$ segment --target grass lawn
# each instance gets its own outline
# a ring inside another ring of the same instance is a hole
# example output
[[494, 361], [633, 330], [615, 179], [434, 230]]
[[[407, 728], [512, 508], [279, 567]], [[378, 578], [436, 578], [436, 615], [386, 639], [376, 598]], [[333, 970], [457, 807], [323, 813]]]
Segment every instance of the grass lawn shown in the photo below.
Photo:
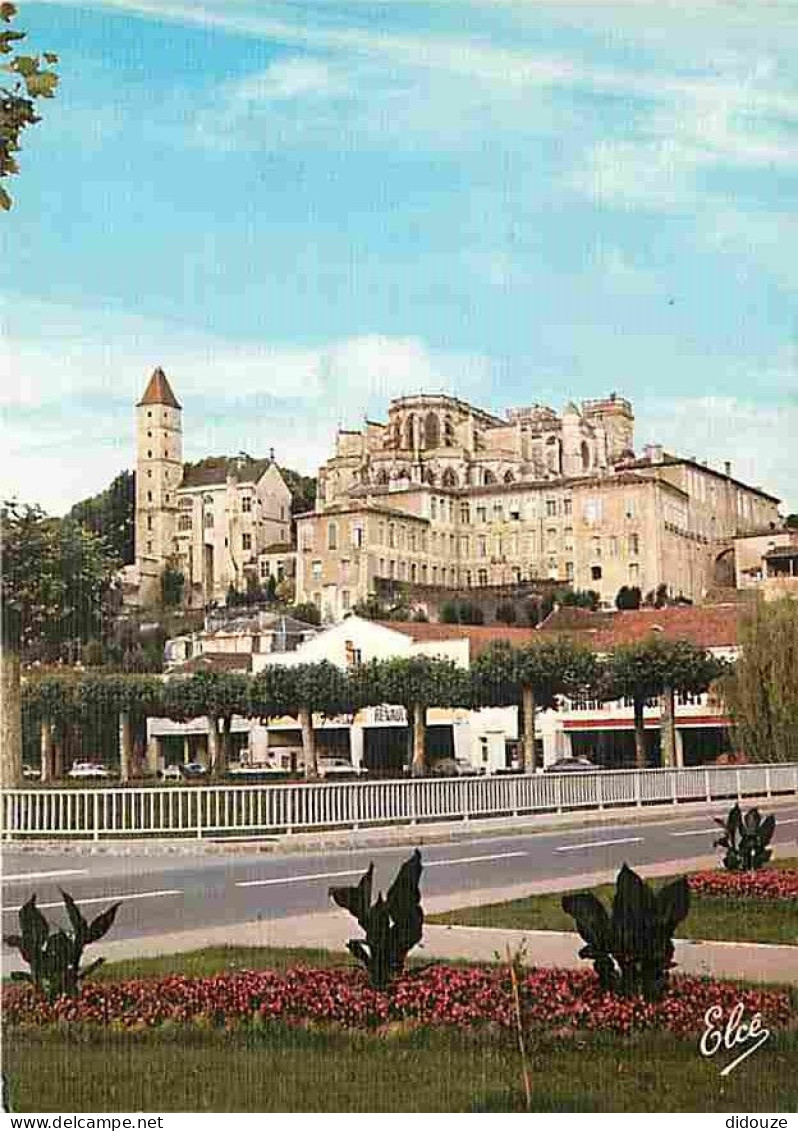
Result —
[[[5, 1064], [13, 1110], [44, 1112], [305, 1112], [451, 1112], [523, 1110], [518, 1054], [510, 1037], [424, 1029], [380, 1036], [274, 1026], [257, 1033], [180, 1030], [136, 1034], [27, 1031], [6, 1042]], [[696, 1042], [656, 1033], [623, 1040], [590, 1034], [576, 1039], [551, 1039], [530, 1051], [534, 1111], [795, 1111], [798, 1106], [798, 1033], [776, 1036], [724, 1080], [717, 1064], [700, 1056]]]
[[[691, 894], [691, 912], [677, 930], [677, 937], [704, 940], [723, 940], [798, 945], [798, 906], [795, 901], [771, 901], [698, 896]], [[502, 903], [457, 909], [428, 917], [431, 923], [529, 930], [575, 931], [574, 920], [561, 909], [562, 892], [531, 896]], [[591, 890], [610, 907], [614, 885], [602, 885]], [[798, 869], [798, 859], [774, 861], [773, 867]], [[664, 879], [654, 881], [655, 887], [668, 882]]]

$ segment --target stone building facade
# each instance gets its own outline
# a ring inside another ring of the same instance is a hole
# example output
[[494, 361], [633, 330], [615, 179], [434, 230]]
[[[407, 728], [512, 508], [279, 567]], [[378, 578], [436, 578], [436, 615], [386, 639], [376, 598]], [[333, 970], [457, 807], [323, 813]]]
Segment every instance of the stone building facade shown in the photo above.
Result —
[[256, 584], [260, 579], [259, 563], [269, 547], [289, 543], [291, 525], [291, 495], [273, 458], [257, 460], [245, 455], [204, 460], [195, 465], [182, 463], [182, 409], [163, 370], [156, 368], [136, 409], [135, 582], [139, 604], [147, 606], [160, 600], [162, 575], [169, 565], [184, 574], [184, 602], [195, 607], [225, 600], [230, 587], [244, 592], [250, 579]]
[[651, 445], [635, 456], [633, 408], [627, 399], [615, 395], [566, 406], [561, 415], [542, 405], [508, 410], [504, 419], [449, 396], [420, 395], [392, 400], [386, 423], [367, 421], [361, 431], [338, 431], [334, 455], [319, 469], [317, 507], [297, 520], [296, 600], [314, 600], [327, 620], [336, 620], [377, 590], [377, 579], [462, 589], [546, 580], [598, 592], [604, 605], [611, 605], [621, 585], [638, 586], [644, 594], [664, 584], [672, 595], [698, 602], [715, 581], [716, 570], [737, 535], [778, 523], [778, 499], [733, 477], [728, 464], [722, 472]]

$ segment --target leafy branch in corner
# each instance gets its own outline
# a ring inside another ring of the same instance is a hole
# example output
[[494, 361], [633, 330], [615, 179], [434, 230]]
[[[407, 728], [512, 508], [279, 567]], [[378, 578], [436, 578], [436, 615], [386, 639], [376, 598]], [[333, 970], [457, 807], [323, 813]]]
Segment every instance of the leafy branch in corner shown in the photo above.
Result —
[[[24, 39], [25, 33], [9, 27], [0, 31], [0, 56], [11, 56], [8, 62], [0, 63], [0, 71], [11, 78], [0, 77], [0, 161], [0, 179], [20, 172], [15, 156], [20, 149], [20, 137], [24, 130], [41, 121], [34, 108], [37, 98], [53, 98], [58, 81], [56, 71], [47, 68], [58, 62], [58, 56], [47, 51], [40, 56], [14, 54], [14, 44]], [[0, 26], [10, 24], [17, 13], [16, 5], [3, 1], [0, 5]], [[0, 184], [0, 209], [7, 211], [12, 207], [12, 198]]]

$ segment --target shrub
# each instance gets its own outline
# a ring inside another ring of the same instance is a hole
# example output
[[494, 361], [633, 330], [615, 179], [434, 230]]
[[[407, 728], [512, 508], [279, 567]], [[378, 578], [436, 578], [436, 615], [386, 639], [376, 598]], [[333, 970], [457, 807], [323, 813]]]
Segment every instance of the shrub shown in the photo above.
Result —
[[51, 1003], [61, 996], [76, 997], [81, 982], [105, 961], [99, 957], [82, 970], [80, 966], [85, 946], [100, 940], [113, 924], [120, 903], [113, 904], [89, 923], [84, 918], [78, 906], [69, 894], [61, 890], [72, 927], [72, 934], [61, 929], [53, 932], [46, 918], [36, 905], [35, 893], [19, 910], [20, 935], [4, 936], [5, 946], [17, 948], [30, 967], [30, 972], [11, 972], [12, 980], [32, 983]]
[[763, 869], [753, 872], [727, 872], [719, 871], [695, 873], [689, 876], [690, 891], [703, 897], [713, 897], [775, 901], [786, 900], [798, 901], [798, 870], [774, 869]]
[[726, 819], [714, 818], [715, 822], [724, 830], [724, 835], [714, 842], [714, 846], [725, 848], [726, 852], [723, 858], [723, 866], [731, 871], [755, 871], [769, 861], [772, 853], [767, 847], [775, 830], [776, 818], [772, 815], [763, 818], [756, 807], [752, 808], [743, 816], [738, 804], [734, 804]]
[[517, 618], [515, 606], [510, 602], [504, 602], [497, 605], [495, 615], [495, 619], [497, 623], [501, 623], [509, 626], [515, 624]]
[[330, 895], [335, 903], [349, 911], [366, 933], [366, 940], [354, 939], [347, 943], [348, 950], [366, 969], [371, 985], [377, 989], [384, 989], [403, 969], [407, 954], [422, 939], [423, 911], [420, 901], [419, 885], [422, 868], [420, 852], [416, 849], [412, 856], [402, 865], [385, 899], [380, 892], [375, 903], [371, 903], [373, 872], [373, 862], [355, 887], [330, 887]]
[[689, 887], [685, 876], [666, 885], [656, 893], [625, 863], [618, 874], [611, 916], [596, 896], [589, 892], [565, 895], [561, 902], [564, 911], [574, 917], [577, 928], [587, 945], [579, 951], [579, 957], [592, 959], [602, 988], [624, 997], [641, 996], [652, 1003], [661, 999], [667, 987], [668, 973], [674, 964], [673, 934], [677, 925], [686, 918], [689, 907]]

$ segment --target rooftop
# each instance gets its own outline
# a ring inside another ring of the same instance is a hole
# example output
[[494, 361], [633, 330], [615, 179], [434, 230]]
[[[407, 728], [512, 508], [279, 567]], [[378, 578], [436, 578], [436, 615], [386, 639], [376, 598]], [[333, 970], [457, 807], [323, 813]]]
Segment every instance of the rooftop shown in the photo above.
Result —
[[180, 409], [181, 407], [162, 368], [158, 365], [153, 372], [138, 406], [155, 405], [163, 405], [173, 408]]

